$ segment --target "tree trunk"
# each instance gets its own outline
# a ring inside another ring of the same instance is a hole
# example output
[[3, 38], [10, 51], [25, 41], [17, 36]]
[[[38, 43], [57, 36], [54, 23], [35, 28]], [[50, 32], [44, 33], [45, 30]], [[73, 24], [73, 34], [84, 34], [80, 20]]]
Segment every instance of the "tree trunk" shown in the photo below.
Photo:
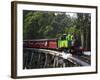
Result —
[[86, 29], [86, 47], [84, 48], [88, 49], [88, 31]]
[[84, 47], [84, 36], [82, 32], [81, 34], [81, 43], [83, 49]]

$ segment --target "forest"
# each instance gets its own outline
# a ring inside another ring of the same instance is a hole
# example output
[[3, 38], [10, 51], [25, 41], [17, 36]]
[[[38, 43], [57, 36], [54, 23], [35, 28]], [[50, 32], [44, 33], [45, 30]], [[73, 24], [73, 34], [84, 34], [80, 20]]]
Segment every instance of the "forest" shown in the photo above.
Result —
[[63, 12], [59, 12], [43, 11], [37, 11], [23, 10], [23, 38], [24, 40], [37, 39], [46, 39], [59, 38], [61, 35], [71, 33], [75, 33], [73, 34], [77, 35], [81, 42], [81, 46], [84, 48], [91, 50], [91, 14], [89, 13], [73, 13]]

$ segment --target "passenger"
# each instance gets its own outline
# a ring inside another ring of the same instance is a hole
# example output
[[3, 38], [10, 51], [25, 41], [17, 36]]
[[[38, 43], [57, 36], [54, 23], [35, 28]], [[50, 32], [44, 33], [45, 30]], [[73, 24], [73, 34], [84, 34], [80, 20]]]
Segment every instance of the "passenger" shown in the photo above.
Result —
[[68, 44], [69, 52], [71, 52], [71, 50], [73, 39], [73, 34], [69, 33], [67, 36]]
[[81, 38], [80, 40], [79, 36], [76, 35], [75, 37], [74, 48], [74, 53], [77, 54], [81, 54], [82, 53], [80, 49], [81, 45]]

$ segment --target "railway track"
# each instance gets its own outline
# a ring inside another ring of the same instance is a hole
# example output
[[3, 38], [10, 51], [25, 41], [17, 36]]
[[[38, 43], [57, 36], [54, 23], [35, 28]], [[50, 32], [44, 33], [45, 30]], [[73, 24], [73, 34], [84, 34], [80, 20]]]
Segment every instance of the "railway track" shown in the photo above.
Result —
[[23, 52], [24, 50], [24, 57], [23, 55], [24, 58], [23, 63], [24, 61], [23, 69], [28, 68], [26, 69], [41, 68], [52, 68], [56, 67], [54, 68], [59, 67], [74, 67], [77, 66], [75, 67], [80, 66], [89, 66], [90, 64], [85, 61], [81, 59], [82, 57], [81, 55], [80, 59], [78, 56], [73, 56], [72, 54], [68, 53], [60, 52], [62, 51], [50, 50], [42, 49], [24, 48]]

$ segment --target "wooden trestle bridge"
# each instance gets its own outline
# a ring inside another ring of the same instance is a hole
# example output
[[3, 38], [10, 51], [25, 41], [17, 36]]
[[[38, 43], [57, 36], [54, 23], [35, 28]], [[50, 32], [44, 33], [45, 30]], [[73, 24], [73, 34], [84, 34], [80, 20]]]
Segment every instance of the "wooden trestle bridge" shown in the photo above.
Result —
[[42, 49], [28, 48], [24, 48], [23, 51], [23, 69], [34, 69], [38, 68], [36, 69], [43, 68], [50, 68], [65, 67], [71, 67], [86, 66], [90, 66], [91, 64], [91, 56], [89, 55], [72, 55], [72, 54], [59, 51], [51, 50]]

